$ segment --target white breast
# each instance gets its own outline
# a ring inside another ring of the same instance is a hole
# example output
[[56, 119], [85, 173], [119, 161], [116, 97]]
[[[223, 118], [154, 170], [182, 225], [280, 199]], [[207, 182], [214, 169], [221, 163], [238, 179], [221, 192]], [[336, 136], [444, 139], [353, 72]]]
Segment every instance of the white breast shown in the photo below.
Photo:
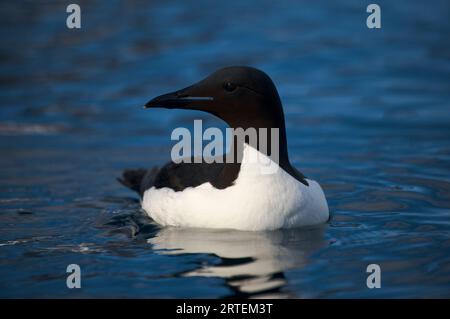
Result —
[[[243, 157], [239, 174], [233, 185], [224, 189], [216, 189], [209, 182], [177, 192], [169, 188], [156, 189], [153, 187], [145, 192], [142, 201], [142, 207], [150, 217], [163, 226], [197, 227], [204, 228], [226, 228], [255, 231], [297, 227], [317, 224], [327, 222], [329, 215], [328, 206], [323, 192], [319, 184], [312, 180], [308, 180], [309, 186], [302, 184], [283, 170], [266, 156], [250, 146], [245, 144]], [[267, 164], [272, 168], [270, 171]]]

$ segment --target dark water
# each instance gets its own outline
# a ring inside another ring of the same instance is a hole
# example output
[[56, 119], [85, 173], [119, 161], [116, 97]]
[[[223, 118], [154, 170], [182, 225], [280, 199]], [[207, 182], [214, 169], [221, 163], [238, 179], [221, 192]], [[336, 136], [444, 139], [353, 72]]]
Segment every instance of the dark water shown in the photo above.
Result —
[[[82, 30], [70, 30], [65, 27], [65, 1], [3, 1], [0, 5], [1, 46], [0, 59], [0, 297], [283, 297], [318, 298], [343, 297], [450, 297], [450, 29], [448, 1], [378, 1], [382, 9], [382, 30], [369, 30], [365, 25], [367, 1], [296, 1], [277, 3], [270, 1], [195, 1], [172, 2], [110, 1], [82, 1]], [[115, 181], [123, 169], [161, 164], [169, 159], [171, 130], [201, 117], [215, 124], [215, 120], [200, 113], [162, 110], [146, 111], [139, 107], [153, 96], [191, 84], [218, 68], [239, 63], [264, 69], [276, 82], [285, 107], [290, 155], [297, 168], [323, 185], [333, 217], [328, 224], [316, 228], [259, 233], [160, 228], [140, 213], [138, 198]], [[379, 289], [366, 288], [366, 266], [372, 263], [381, 265], [383, 286]], [[66, 288], [66, 265], [79, 264], [82, 271], [82, 289]]]

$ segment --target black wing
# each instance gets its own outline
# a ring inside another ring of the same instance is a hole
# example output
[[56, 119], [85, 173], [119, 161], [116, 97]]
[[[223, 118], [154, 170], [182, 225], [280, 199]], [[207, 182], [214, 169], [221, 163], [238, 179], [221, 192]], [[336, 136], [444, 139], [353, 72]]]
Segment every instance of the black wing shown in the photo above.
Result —
[[137, 192], [142, 196], [145, 191], [150, 188], [153, 187], [159, 188], [168, 187], [176, 191], [181, 191], [188, 187], [196, 187], [206, 182], [210, 182], [214, 181], [223, 169], [225, 164], [213, 162], [214, 163], [184, 163], [186, 162], [178, 163], [169, 162], [161, 168], [125, 170], [120, 178], [117, 180], [129, 188]]

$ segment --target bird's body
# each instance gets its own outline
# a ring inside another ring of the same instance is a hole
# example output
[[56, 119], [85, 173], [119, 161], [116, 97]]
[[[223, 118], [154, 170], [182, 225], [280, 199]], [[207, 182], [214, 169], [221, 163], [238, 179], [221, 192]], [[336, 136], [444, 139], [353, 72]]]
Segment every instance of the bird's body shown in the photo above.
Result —
[[266, 139], [267, 145], [262, 146], [260, 133], [257, 133], [257, 142], [253, 143], [245, 138], [232, 141], [231, 148], [235, 156], [223, 163], [168, 163], [163, 168], [148, 170], [131, 170], [125, 171], [121, 182], [141, 195], [142, 208], [150, 217], [163, 226], [214, 228], [226, 228], [255, 231], [306, 226], [327, 222], [329, 215], [328, 204], [319, 183], [309, 179], [292, 166], [289, 160], [283, 111], [277, 91], [272, 81], [265, 73], [251, 67], [232, 67], [222, 69], [196, 84], [181, 90], [157, 97], [145, 105], [150, 108], [158, 107], [203, 110], [222, 119], [232, 128], [253, 129], [258, 130], [267, 129], [280, 131], [276, 140]]
[[262, 162], [252, 160], [264, 155], [245, 143], [244, 154], [238, 176], [232, 185], [224, 189], [215, 188], [211, 183], [206, 182], [194, 187], [188, 187], [181, 191], [176, 191], [170, 187], [157, 188], [153, 186], [144, 192], [142, 200], [142, 207], [148, 215], [158, 223], [165, 226], [199, 227], [206, 228], [227, 228], [252, 231], [265, 230], [272, 230], [282, 228], [291, 228], [322, 223], [328, 220], [328, 208], [323, 191], [317, 182], [308, 179], [309, 187], [303, 184], [278, 167], [274, 173], [266, 174]]

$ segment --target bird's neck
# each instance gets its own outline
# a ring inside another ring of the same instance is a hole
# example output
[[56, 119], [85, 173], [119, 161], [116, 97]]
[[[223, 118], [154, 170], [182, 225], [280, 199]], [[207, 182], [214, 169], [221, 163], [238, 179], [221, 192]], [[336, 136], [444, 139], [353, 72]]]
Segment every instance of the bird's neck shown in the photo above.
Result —
[[[252, 147], [268, 157], [277, 164], [285, 171], [303, 184], [308, 185], [304, 175], [293, 167], [289, 161], [284, 117], [276, 119], [276, 125], [272, 119], [267, 119], [265, 122], [262, 118], [252, 122], [250, 120], [228, 123], [233, 130], [234, 134], [231, 143], [229, 152], [226, 157], [224, 167], [215, 182], [215, 188], [225, 188], [231, 185], [237, 177], [239, 173], [244, 154], [244, 143], [248, 144]], [[235, 133], [243, 131], [249, 133], [250, 128], [256, 135], [256, 141], [251, 139], [248, 135], [240, 136]]]

